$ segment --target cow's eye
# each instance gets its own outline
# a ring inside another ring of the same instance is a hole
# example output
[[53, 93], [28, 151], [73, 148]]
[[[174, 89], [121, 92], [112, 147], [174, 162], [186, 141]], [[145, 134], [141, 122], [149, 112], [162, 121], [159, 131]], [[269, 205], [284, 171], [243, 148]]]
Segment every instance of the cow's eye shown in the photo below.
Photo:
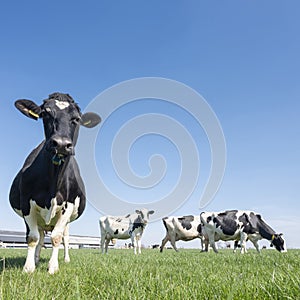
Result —
[[75, 124], [78, 124], [80, 121], [80, 117], [75, 117], [71, 119], [71, 122]]

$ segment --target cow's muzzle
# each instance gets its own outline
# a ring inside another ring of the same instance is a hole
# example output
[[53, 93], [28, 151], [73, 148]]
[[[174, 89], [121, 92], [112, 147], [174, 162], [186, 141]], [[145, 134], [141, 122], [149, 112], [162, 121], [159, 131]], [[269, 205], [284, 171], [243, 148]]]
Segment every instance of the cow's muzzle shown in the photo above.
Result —
[[64, 162], [65, 158], [70, 155], [74, 155], [74, 149], [72, 141], [68, 138], [64, 138], [56, 136], [56, 137], [51, 138], [49, 142], [49, 148], [50, 148], [53, 155], [52, 160], [53, 164], [58, 165], [59, 165]]

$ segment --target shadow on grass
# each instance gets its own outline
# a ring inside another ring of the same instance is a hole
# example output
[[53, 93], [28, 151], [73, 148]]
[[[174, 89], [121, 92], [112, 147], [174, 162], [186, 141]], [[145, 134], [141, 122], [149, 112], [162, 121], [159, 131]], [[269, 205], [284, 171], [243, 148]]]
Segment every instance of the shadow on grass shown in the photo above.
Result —
[[[1, 274], [4, 270], [11, 269], [23, 269], [26, 259], [26, 257], [22, 256], [18, 257], [9, 257], [1, 258], [0, 261], [0, 272]], [[39, 264], [37, 265], [43, 264], [44, 262], [48, 262], [46, 258], [40, 258]]]

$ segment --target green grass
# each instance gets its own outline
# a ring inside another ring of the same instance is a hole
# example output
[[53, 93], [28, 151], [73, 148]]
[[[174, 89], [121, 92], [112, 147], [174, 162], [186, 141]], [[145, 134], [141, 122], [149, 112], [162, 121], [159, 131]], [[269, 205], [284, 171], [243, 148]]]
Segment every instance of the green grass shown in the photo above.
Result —
[[140, 256], [134, 256], [133, 250], [111, 250], [108, 255], [103, 255], [97, 250], [70, 250], [71, 263], [67, 264], [63, 262], [62, 250], [60, 254], [60, 271], [54, 275], [50, 275], [46, 272], [51, 250], [43, 250], [40, 264], [34, 273], [29, 275], [22, 271], [26, 255], [26, 250], [0, 249], [0, 299], [123, 299], [184, 299], [272, 299], [300, 299], [300, 250], [292, 250], [282, 254], [274, 250], [266, 250], [259, 254], [254, 251], [250, 251], [244, 255], [238, 253], [234, 254], [229, 250], [223, 250], [218, 254], [212, 253], [201, 253], [197, 250], [182, 250], [178, 254], [173, 250], [165, 250], [163, 254], [156, 250], [144, 250]]

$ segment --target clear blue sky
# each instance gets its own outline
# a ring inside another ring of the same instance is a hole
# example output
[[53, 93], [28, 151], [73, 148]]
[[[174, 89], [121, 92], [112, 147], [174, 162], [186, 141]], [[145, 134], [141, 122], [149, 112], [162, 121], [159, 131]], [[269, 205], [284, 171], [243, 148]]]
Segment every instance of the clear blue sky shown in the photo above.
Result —
[[[217, 211], [234, 208], [254, 210], [261, 213], [266, 221], [278, 232], [283, 232], [289, 247], [300, 247], [298, 232], [300, 226], [299, 209], [300, 163], [300, 84], [300, 21], [299, 17], [300, 5], [298, 1], [175, 1], [97, 1], [79, 2], [55, 1], [3, 2], [0, 9], [0, 82], [1, 134], [0, 163], [1, 168], [0, 187], [1, 208], [0, 213], [0, 229], [26, 230], [22, 220], [13, 212], [8, 202], [8, 194], [11, 182], [28, 154], [43, 138], [42, 123], [27, 119], [16, 110], [13, 103], [16, 99], [25, 98], [35, 100], [38, 104], [52, 92], [59, 91], [71, 94], [83, 109], [102, 91], [125, 80], [143, 77], [160, 77], [172, 79], [183, 83], [194, 89], [204, 97], [216, 114], [223, 129], [227, 148], [227, 162], [223, 182], [213, 201], [203, 209]], [[143, 167], [152, 153], [167, 151], [164, 155], [170, 171], [166, 173], [167, 185], [176, 181], [175, 171], [180, 169], [174, 145], [163, 138], [149, 136], [135, 144], [130, 160], [133, 169], [141, 176], [146, 176], [147, 172]], [[71, 225], [71, 234], [99, 235], [98, 220], [100, 213], [88, 204], [85, 214]], [[172, 214], [178, 215], [199, 213], [199, 201], [205, 180], [201, 176], [195, 190], [188, 201]], [[204, 175], [209, 172], [209, 147], [200, 129], [198, 133], [191, 132], [197, 145]], [[149, 224], [144, 237], [144, 244], [160, 243], [164, 235], [163, 225], [159, 221]], [[175, 109], [172, 116], [180, 122], [190, 122], [192, 131], [197, 129], [192, 120], [188, 121]], [[138, 198], [141, 192], [125, 190], [125, 195]], [[101, 154], [101, 135], [98, 135], [96, 156]], [[131, 107], [129, 111], [147, 113], [144, 107]], [[112, 188], [117, 187], [116, 194], [123, 192], [109, 175]], [[110, 120], [115, 125], [122, 117], [115, 115]], [[117, 111], [123, 118], [129, 110]], [[108, 160], [97, 161], [99, 169]], [[103, 124], [103, 131], [108, 137], [111, 127], [107, 132]], [[198, 246], [198, 241], [188, 244]], [[157, 107], [149, 110], [157, 113]], [[99, 196], [99, 201], [106, 201]]]

